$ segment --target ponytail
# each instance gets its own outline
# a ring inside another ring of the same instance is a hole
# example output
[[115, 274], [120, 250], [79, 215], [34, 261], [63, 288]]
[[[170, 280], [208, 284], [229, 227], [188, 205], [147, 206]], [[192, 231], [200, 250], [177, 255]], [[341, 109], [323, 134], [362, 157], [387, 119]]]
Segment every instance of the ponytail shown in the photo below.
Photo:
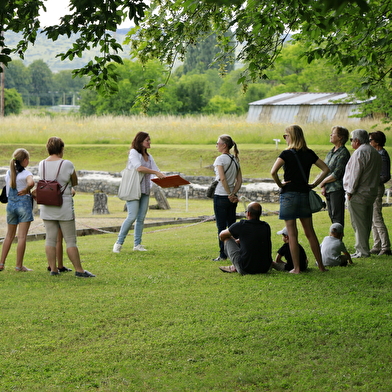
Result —
[[20, 163], [29, 158], [29, 154], [27, 150], [21, 148], [16, 150], [13, 154], [13, 157], [10, 162], [10, 187], [12, 188], [16, 188], [16, 175], [26, 169]]

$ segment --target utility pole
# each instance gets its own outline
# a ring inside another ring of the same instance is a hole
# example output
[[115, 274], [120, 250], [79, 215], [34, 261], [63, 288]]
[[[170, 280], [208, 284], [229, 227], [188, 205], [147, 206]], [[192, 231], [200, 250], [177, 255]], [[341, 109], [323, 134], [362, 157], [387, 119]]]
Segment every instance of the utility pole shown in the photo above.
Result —
[[5, 75], [5, 68], [3, 63], [0, 63], [0, 68], [1, 66], [2, 71], [0, 74], [0, 87], [0, 117], [4, 117], [5, 113], [5, 106], [4, 93]]
[[[0, 117], [4, 117], [5, 113], [5, 105], [4, 94], [5, 74], [5, 68], [3, 63], [0, 63], [0, 72], [1, 70], [0, 77]], [[4, 33], [1, 28], [0, 33], [2, 39], [4, 35]], [[1, 52], [3, 48], [0, 48], [0, 52]]]

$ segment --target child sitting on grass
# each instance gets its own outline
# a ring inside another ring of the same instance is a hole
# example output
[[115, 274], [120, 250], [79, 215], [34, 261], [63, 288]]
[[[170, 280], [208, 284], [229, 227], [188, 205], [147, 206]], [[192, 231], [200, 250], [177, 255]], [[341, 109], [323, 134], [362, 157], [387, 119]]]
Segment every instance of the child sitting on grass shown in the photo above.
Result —
[[[279, 235], [282, 235], [282, 239], [284, 243], [278, 251], [275, 260], [272, 264], [272, 268], [281, 271], [287, 271], [285, 272], [291, 271], [294, 267], [289, 246], [289, 238], [288, 233], [286, 227], [276, 233]], [[308, 265], [308, 260], [304, 249], [299, 243], [300, 257], [300, 270], [301, 272], [306, 270]], [[286, 262], [282, 261], [283, 256], [286, 260]]]
[[342, 241], [344, 235], [344, 231], [343, 226], [339, 223], [334, 223], [329, 227], [330, 235], [324, 238], [320, 246], [322, 256], [323, 266], [347, 266], [348, 263], [353, 264], [351, 257]]

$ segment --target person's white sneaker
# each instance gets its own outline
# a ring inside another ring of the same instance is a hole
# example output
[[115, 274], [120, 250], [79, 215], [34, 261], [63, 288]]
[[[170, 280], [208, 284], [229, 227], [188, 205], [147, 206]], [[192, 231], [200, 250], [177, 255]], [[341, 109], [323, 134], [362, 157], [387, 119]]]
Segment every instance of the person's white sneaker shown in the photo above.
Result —
[[147, 249], [145, 249], [143, 245], [140, 244], [136, 246], [132, 249], [135, 251], [147, 251]]
[[122, 245], [117, 243], [115, 243], [113, 247], [113, 252], [116, 253], [120, 253], [121, 249], [122, 249]]

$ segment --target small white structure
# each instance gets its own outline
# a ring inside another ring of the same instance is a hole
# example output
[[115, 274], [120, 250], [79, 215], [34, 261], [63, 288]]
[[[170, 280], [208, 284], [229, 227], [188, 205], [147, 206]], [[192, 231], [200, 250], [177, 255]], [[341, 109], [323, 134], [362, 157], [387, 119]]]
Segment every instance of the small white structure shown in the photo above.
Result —
[[375, 99], [375, 97], [370, 98], [368, 101], [350, 100], [348, 94], [344, 93], [303, 93], [285, 93], [253, 102], [249, 103], [249, 108], [247, 121], [252, 122], [277, 123], [297, 123], [328, 122], [335, 122], [344, 121], [359, 122], [361, 119], [357, 117], [349, 117], [358, 113], [358, 109], [361, 104]]

